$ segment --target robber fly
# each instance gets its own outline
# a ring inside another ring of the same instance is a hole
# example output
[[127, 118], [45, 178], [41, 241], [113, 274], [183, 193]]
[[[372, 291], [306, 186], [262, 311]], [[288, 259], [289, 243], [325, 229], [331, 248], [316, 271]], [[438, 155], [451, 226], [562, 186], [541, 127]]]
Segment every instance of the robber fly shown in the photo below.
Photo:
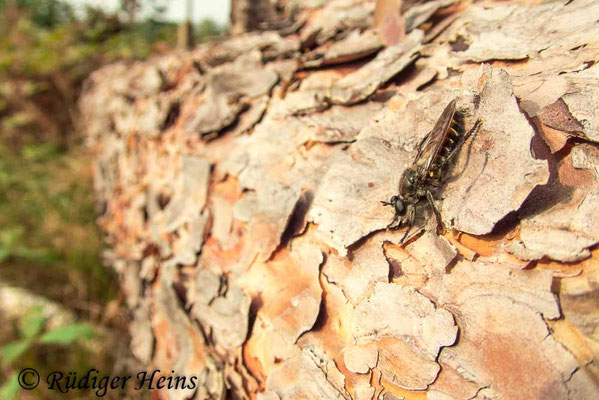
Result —
[[387, 227], [395, 229], [407, 224], [407, 229], [400, 242], [406, 238], [414, 222], [416, 205], [425, 198], [432, 208], [435, 214], [438, 232], [444, 232], [440, 214], [434, 203], [432, 191], [438, 187], [444, 180], [450, 162], [470, 135], [478, 129], [481, 123], [480, 118], [467, 133], [464, 127], [464, 115], [456, 109], [456, 100], [454, 99], [446, 107], [434, 127], [423, 139], [419, 144], [417, 154], [412, 164], [402, 175], [399, 182], [399, 193], [387, 201], [382, 201], [383, 205], [394, 207], [395, 213], [393, 220]]

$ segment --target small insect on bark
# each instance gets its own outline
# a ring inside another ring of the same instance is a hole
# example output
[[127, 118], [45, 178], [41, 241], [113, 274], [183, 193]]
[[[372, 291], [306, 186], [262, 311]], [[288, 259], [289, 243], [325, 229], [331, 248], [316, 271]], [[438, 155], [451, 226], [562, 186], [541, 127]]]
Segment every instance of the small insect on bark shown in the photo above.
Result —
[[440, 214], [434, 203], [433, 193], [443, 182], [446, 177], [449, 164], [469, 137], [478, 130], [481, 124], [481, 119], [477, 120], [472, 128], [466, 132], [464, 125], [464, 114], [456, 109], [456, 100], [454, 99], [448, 104], [432, 129], [419, 144], [417, 154], [411, 166], [406, 169], [399, 180], [399, 192], [388, 201], [381, 201], [382, 205], [394, 207], [395, 214], [393, 220], [387, 227], [394, 229], [407, 225], [407, 229], [401, 240], [403, 242], [411, 229], [415, 220], [416, 205], [422, 200], [426, 199], [434, 212], [437, 225], [437, 232], [446, 232], [442, 223]]

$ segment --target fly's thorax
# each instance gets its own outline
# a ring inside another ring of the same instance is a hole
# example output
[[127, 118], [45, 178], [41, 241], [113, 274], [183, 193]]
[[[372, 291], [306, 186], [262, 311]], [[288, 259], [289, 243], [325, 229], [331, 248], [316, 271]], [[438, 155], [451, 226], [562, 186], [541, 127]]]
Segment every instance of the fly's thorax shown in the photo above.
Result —
[[410, 167], [403, 173], [399, 183], [399, 198], [404, 202], [410, 204], [417, 202], [419, 198], [418, 193], [420, 184], [419, 183], [420, 179], [419, 178], [418, 169], [415, 167]]

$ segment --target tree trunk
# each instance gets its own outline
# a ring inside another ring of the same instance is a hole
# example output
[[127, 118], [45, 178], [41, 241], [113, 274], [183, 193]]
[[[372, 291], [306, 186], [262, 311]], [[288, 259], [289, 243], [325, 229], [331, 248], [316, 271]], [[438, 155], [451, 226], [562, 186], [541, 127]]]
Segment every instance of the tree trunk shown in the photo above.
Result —
[[257, 30], [265, 30], [276, 21], [276, 2], [269, 0], [239, 0], [230, 2], [231, 9], [230, 16], [230, 32], [233, 34], [240, 34], [246, 32]]
[[186, 50], [190, 49], [193, 45], [193, 26], [192, 22], [193, 16], [193, 0], [186, 0], [186, 7], [185, 20], [178, 26], [177, 37], [177, 46], [179, 49]]
[[[92, 74], [80, 103], [87, 137], [95, 158], [97, 194], [106, 211], [99, 220], [111, 248], [106, 258], [119, 273], [132, 316], [131, 329], [133, 353], [150, 368], [188, 378], [187, 385], [162, 389], [162, 398], [357, 399], [596, 399], [598, 391], [599, 319], [599, 147], [599, 53], [596, 38], [599, 5], [593, 1], [455, 3], [450, 0], [414, 4], [404, 10], [406, 35], [398, 44], [383, 48], [374, 27], [374, 1], [304, 1], [288, 37], [271, 31], [234, 36], [184, 54], [169, 55], [134, 64], [114, 64]], [[445, 229], [439, 231], [426, 197], [413, 206], [415, 222], [405, 241], [407, 215], [400, 230], [386, 229], [395, 213], [380, 202], [398, 194], [398, 183], [407, 166], [425, 167], [430, 159], [434, 165], [425, 171], [441, 178], [437, 188], [427, 184]], [[480, 121], [480, 127], [461, 145], [443, 141], [441, 154], [430, 151], [449, 128], [434, 125], [454, 98], [456, 138]], [[452, 163], [442, 163], [443, 150], [458, 149]], [[245, 31], [253, 24], [244, 22], [233, 31]]]

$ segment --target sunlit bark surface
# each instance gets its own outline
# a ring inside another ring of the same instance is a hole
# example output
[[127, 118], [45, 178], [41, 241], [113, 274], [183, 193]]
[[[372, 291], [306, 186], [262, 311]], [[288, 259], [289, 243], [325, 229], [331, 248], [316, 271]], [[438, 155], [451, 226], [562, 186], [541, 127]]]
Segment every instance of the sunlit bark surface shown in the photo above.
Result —
[[[375, 28], [375, 0], [289, 2], [285, 13], [296, 20], [277, 31], [252, 32], [136, 64], [114, 64], [93, 74], [80, 101], [88, 141], [95, 158], [97, 195], [105, 211], [99, 220], [111, 247], [106, 260], [118, 271], [131, 313], [132, 350], [141, 362], [170, 374], [198, 377], [198, 388], [161, 391], [162, 398], [357, 399], [540, 399], [598, 399], [599, 387], [599, 146], [599, 3], [590, 0], [538, 2], [455, 2], [448, 0], [404, 4], [397, 26], [406, 26], [397, 44], [384, 46]], [[401, 244], [404, 230], [386, 230], [394, 212], [380, 203], [397, 193], [398, 180], [415, 155], [419, 143], [451, 100], [455, 99], [469, 129], [478, 118], [483, 126], [462, 148], [434, 198], [448, 232], [436, 234], [433, 214], [425, 201], [418, 205], [413, 239]]]

